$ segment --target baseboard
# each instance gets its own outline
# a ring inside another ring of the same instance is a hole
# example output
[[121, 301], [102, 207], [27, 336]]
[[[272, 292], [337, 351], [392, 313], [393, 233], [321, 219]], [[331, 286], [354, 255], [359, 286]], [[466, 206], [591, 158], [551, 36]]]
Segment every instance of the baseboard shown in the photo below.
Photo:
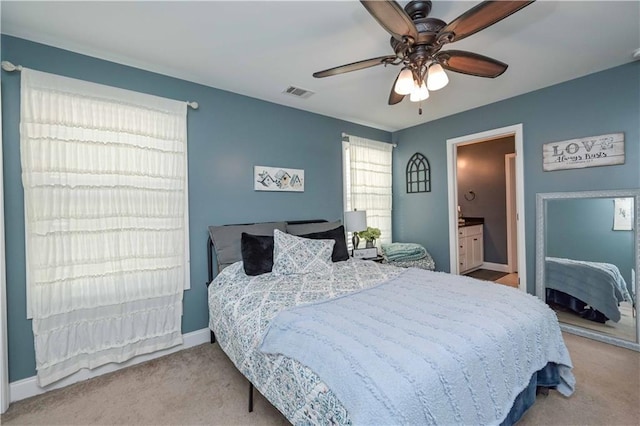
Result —
[[507, 264], [500, 264], [488, 262], [483, 262], [482, 266], [480, 267], [483, 269], [494, 271], [509, 273], [509, 269]]
[[208, 328], [203, 328], [183, 335], [183, 344], [167, 349], [135, 357], [123, 363], [113, 363], [102, 366], [92, 370], [85, 369], [81, 370], [74, 374], [45, 387], [38, 386], [36, 376], [34, 376], [13, 382], [9, 383], [9, 390], [10, 402], [14, 402], [82, 381], [86, 380], [144, 362], [164, 356], [169, 354], [205, 343], [210, 342], [210, 333]]

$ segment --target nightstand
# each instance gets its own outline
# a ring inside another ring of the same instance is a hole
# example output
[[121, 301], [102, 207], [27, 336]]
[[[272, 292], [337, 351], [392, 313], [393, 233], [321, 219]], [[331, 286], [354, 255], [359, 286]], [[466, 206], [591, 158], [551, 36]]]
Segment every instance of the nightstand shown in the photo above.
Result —
[[373, 261], [378, 263], [382, 263], [384, 261], [384, 257], [380, 255], [376, 256], [378, 257], [372, 258], [356, 258], [352, 256], [350, 257], [353, 259], [358, 260], [369, 261]]

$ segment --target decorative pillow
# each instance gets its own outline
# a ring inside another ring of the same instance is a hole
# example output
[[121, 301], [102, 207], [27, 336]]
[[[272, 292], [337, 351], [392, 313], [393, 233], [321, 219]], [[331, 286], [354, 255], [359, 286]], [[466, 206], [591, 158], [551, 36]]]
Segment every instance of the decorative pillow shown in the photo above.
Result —
[[329, 273], [331, 269], [331, 257], [336, 240], [331, 240], [309, 239], [287, 234], [276, 229], [274, 232], [274, 262], [272, 272], [278, 275], [303, 274], [310, 273], [318, 273], [322, 274]]
[[287, 223], [286, 232], [292, 235], [301, 236], [312, 233], [324, 232], [335, 228], [341, 225], [341, 221], [336, 221], [334, 222], [317, 222], [297, 224], [291, 224]]
[[322, 232], [316, 232], [304, 235], [300, 235], [300, 237], [312, 239], [331, 239], [335, 240], [335, 243], [332, 254], [332, 261], [335, 262], [344, 261], [349, 259], [349, 254], [346, 243], [344, 226], [340, 225], [339, 227]]
[[209, 226], [209, 232], [215, 248], [216, 257], [221, 268], [223, 268], [242, 259], [241, 246], [241, 234], [244, 232], [254, 235], [263, 235], [272, 236], [274, 228], [285, 232], [286, 226], [286, 222], [266, 222], [261, 223], [242, 225]]
[[274, 244], [274, 236], [268, 236], [252, 235], [243, 232], [241, 236], [241, 250], [244, 270], [247, 275], [254, 276], [264, 274], [272, 271], [273, 266]]

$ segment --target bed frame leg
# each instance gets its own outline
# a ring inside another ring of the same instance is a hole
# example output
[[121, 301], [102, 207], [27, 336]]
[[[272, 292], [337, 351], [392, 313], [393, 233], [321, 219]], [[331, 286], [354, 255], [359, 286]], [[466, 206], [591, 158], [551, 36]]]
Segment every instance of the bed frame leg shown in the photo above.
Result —
[[253, 385], [250, 381], [249, 394], [249, 396], [248, 411], [251, 412], [253, 411]]
[[210, 343], [213, 344], [217, 341], [216, 340], [214, 332], [210, 330]]

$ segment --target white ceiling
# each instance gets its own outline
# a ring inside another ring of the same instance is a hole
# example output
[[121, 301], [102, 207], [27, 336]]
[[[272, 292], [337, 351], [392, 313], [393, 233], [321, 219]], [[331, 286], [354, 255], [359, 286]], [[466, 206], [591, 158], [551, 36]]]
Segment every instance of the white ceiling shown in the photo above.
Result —
[[[191, 81], [279, 104], [391, 131], [405, 128], [633, 61], [632, 53], [640, 47], [640, 1], [543, 1], [539, 0], [508, 18], [466, 39], [444, 48], [468, 50], [509, 63], [509, 69], [497, 79], [486, 79], [449, 72], [450, 84], [423, 103], [423, 114], [418, 116], [418, 106], [405, 99], [400, 105], [388, 106], [387, 99], [398, 68], [380, 66], [322, 79], [312, 78], [313, 72], [352, 62], [393, 53], [389, 45], [389, 35], [357, 1], [276, 1], [74, 2], [0, 2], [3, 33]], [[434, 0], [431, 16], [449, 22], [479, 2]], [[309, 99], [300, 99], [282, 93], [290, 84], [316, 93]]]

